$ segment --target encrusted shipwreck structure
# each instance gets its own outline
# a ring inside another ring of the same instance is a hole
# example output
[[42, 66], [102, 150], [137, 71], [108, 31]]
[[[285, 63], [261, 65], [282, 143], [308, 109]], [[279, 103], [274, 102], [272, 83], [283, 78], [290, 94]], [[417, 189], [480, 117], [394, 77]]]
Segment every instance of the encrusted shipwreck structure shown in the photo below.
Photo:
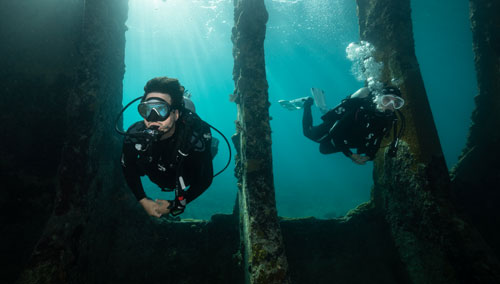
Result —
[[498, 261], [477, 231], [466, 222], [455, 210], [450, 197], [450, 180], [431, 113], [415, 53], [410, 16], [410, 0], [397, 1], [385, 0], [376, 1], [364, 0], [357, 0], [361, 39], [368, 41], [375, 45], [379, 52], [376, 56], [384, 63], [386, 81], [397, 77], [401, 82], [400, 87], [408, 103], [403, 112], [406, 118], [407, 128], [395, 159], [389, 158], [380, 150], [375, 163], [374, 178], [373, 201], [376, 207], [381, 209], [391, 229], [393, 239], [412, 281], [420, 283], [458, 283], [462, 281], [488, 283], [498, 281], [500, 274]]
[[289, 283], [287, 271], [287, 263], [276, 207], [272, 166], [271, 131], [269, 120], [268, 84], [266, 78], [264, 52], [264, 43], [266, 27], [268, 16], [263, 0], [236, 0], [235, 5], [234, 16], [235, 24], [232, 37], [234, 46], [233, 50], [234, 62], [233, 77], [236, 87], [234, 94], [238, 99], [238, 119], [239, 140], [236, 144], [240, 148], [237, 149], [240, 169], [238, 198], [239, 202], [240, 232], [246, 278], [250, 283]]
[[470, 12], [472, 27], [475, 62], [479, 92], [475, 98], [476, 108], [472, 114], [472, 122], [467, 142], [459, 161], [452, 171], [452, 189], [456, 202], [461, 210], [465, 211], [472, 224], [477, 228], [496, 254], [500, 256], [500, 212], [498, 208], [500, 201], [500, 152], [499, 148], [500, 142], [500, 76], [500, 19], [498, 15], [500, 11], [500, 1], [492, 1], [470, 0]]
[[[349, 212], [344, 218], [328, 220], [279, 218], [276, 212], [272, 166], [270, 118], [264, 55], [264, 42], [268, 15], [263, 0], [235, 0], [233, 43], [235, 93], [238, 111], [236, 143], [237, 151], [238, 200], [233, 215], [214, 215], [210, 221], [152, 219], [142, 210], [124, 184], [119, 162], [121, 138], [114, 133], [114, 118], [121, 108], [127, 5], [127, 0], [42, 1], [1, 1], [0, 70], [2, 133], [0, 158], [2, 227], [0, 254], [2, 283], [414, 283], [500, 283], [498, 239], [498, 208], [489, 207], [490, 220], [477, 213], [477, 207], [486, 204], [490, 196], [498, 197], [498, 152], [494, 146], [498, 144], [499, 55], [498, 0], [471, 0], [472, 25], [475, 38], [476, 64], [480, 89], [469, 140], [461, 160], [453, 172], [451, 182], [446, 168], [414, 51], [409, 0], [357, 0], [361, 38], [377, 46], [377, 59], [384, 62], [384, 79], [399, 78], [406, 102], [407, 128], [396, 158], [389, 158], [383, 150], [379, 152], [375, 162], [373, 199]], [[484, 197], [471, 198], [479, 190]], [[460, 205], [456, 211], [453, 201]]]

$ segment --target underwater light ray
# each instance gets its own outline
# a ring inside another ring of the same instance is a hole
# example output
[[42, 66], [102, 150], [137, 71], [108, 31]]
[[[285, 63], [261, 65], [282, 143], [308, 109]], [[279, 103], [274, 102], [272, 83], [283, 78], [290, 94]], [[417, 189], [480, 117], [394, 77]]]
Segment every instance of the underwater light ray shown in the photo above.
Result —
[[[234, 104], [230, 103], [226, 95], [233, 90], [232, 71], [233, 59], [231, 55], [232, 45], [230, 39], [232, 25], [226, 29], [232, 21], [232, 3], [228, 0], [215, 0], [216, 9], [206, 9], [200, 6], [208, 1], [157, 2], [159, 6], [150, 5], [155, 2], [151, 0], [145, 1], [129, 0], [129, 17], [126, 23], [130, 28], [126, 35], [126, 71], [124, 81], [124, 104], [128, 103], [138, 92], [142, 93], [145, 82], [154, 77], [161, 76], [176, 77], [192, 93], [198, 111], [205, 120], [223, 132], [226, 136], [234, 131], [233, 121], [236, 116]], [[187, 213], [190, 217], [200, 214], [205, 217], [218, 212], [231, 212], [235, 193], [232, 188], [236, 181], [230, 170], [234, 165], [230, 164], [229, 169], [220, 174], [219, 178], [214, 180], [212, 186], [218, 190], [210, 191], [200, 198], [199, 205], [194, 205], [192, 211]], [[211, 133], [219, 139], [221, 148], [214, 161], [214, 173], [225, 167], [229, 154], [224, 148], [224, 139], [214, 132]], [[158, 193], [155, 186], [147, 178], [143, 180], [146, 193], [156, 198], [165, 197], [163, 193]], [[124, 128], [141, 119], [134, 111], [128, 111], [124, 118]], [[216, 204], [217, 211], [205, 208], [211, 203]], [[225, 99], [215, 101], [214, 97]], [[216, 16], [217, 20], [207, 21]], [[135, 114], [137, 119], [130, 119]], [[137, 105], [131, 105], [132, 110]], [[125, 101], [128, 95], [130, 100]], [[173, 4], [178, 5], [174, 9]]]
[[[173, 27], [171, 22], [168, 23], [168, 29], [174, 29], [179, 36], [179, 38], [169, 46], [169, 54], [181, 56], [174, 56], [169, 58], [169, 65], [176, 65], [176, 68], [168, 69], [168, 74], [175, 73], [187, 89], [193, 93], [195, 102], [201, 115], [208, 120], [212, 121], [216, 125], [224, 125], [223, 121], [232, 121], [232, 119], [221, 119], [219, 111], [212, 107], [208, 107], [214, 99], [221, 98], [226, 93], [218, 91], [214, 93], [214, 86], [216, 90], [221, 88], [213, 85], [220, 80], [219, 66], [216, 58], [212, 58], [218, 51], [216, 47], [217, 43], [215, 40], [218, 36], [217, 31], [210, 33], [206, 30], [207, 25], [213, 25], [213, 22], [207, 22], [205, 18], [211, 14], [211, 10], [205, 17], [197, 14], [202, 13], [206, 13], [202, 7], [193, 7], [188, 5], [190, 9], [190, 15], [198, 20], [177, 21]], [[229, 41], [229, 35], [225, 38]], [[229, 71], [228, 75], [229, 79], [231, 75]], [[219, 11], [214, 12], [219, 14]]]
[[[126, 35], [127, 46], [125, 56], [126, 71], [124, 77], [124, 82], [126, 85], [124, 88], [124, 98], [128, 98], [127, 102], [137, 96], [137, 92], [143, 91], [142, 90], [144, 78], [143, 72], [146, 68], [147, 52], [144, 52], [143, 47], [147, 46], [149, 41], [151, 42], [150, 36], [146, 36], [149, 31], [150, 30], [146, 29], [145, 20], [147, 17], [145, 9], [141, 6], [139, 1], [135, 1], [131, 0], [129, 4], [131, 9], [137, 12], [130, 14], [126, 24], [128, 28]], [[132, 67], [134, 76], [131, 75], [131, 69]], [[125, 121], [129, 116], [130, 115], [125, 115]]]
[[[190, 69], [190, 77], [193, 77], [196, 85], [196, 89], [201, 90], [208, 90], [208, 82], [216, 82], [218, 79], [214, 77], [221, 75], [212, 67], [217, 65], [214, 56], [217, 52], [216, 44], [217, 44], [216, 40], [218, 37], [218, 30], [206, 30], [212, 28], [213, 28], [214, 23], [203, 18], [195, 25], [189, 28], [190, 36], [186, 38], [187, 43], [183, 52], [189, 55]], [[209, 94], [205, 92], [201, 92], [198, 94], [194, 94], [194, 95], [204, 99], [208, 98]], [[199, 12], [204, 12], [201, 9]]]
[[[190, 30], [189, 17], [184, 16], [190, 11], [188, 5], [180, 5], [176, 2], [160, 3], [160, 6], [150, 6], [160, 2], [148, 1], [149, 5], [142, 5], [136, 8], [141, 11], [141, 18], [137, 20], [141, 26], [145, 26], [139, 36], [140, 44], [139, 51], [133, 54], [141, 57], [134, 60], [137, 67], [142, 65], [149, 75], [143, 79], [146, 80], [150, 77], [155, 77], [162, 74], [164, 75], [182, 77], [180, 76], [183, 72], [186, 59], [184, 55], [186, 55], [185, 51], [183, 38], [186, 34], [185, 30]], [[140, 76], [144, 77], [146, 73], [141, 73]]]
[[204, 57], [208, 55], [208, 52], [206, 43], [202, 41], [202, 37], [201, 28], [197, 25], [191, 29], [193, 33], [187, 40], [186, 48], [185, 52], [191, 56], [189, 58], [191, 62], [190, 72], [194, 74], [195, 79], [196, 77], [196, 84], [204, 89], [206, 88], [205, 81], [202, 75], [202, 63]]

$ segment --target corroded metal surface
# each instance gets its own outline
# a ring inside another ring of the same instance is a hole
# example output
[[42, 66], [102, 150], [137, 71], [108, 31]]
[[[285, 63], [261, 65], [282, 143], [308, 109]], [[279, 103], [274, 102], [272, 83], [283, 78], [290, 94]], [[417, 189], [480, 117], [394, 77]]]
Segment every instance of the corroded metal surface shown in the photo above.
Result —
[[235, 94], [239, 109], [238, 120], [240, 140], [239, 162], [241, 166], [241, 181], [239, 195], [240, 226], [242, 246], [244, 253], [246, 278], [249, 283], [288, 283], [287, 264], [282, 237], [277, 215], [272, 167], [271, 134], [269, 119], [268, 85], [266, 79], [264, 53], [264, 40], [268, 16], [263, 0], [241, 0], [235, 2], [235, 24], [232, 37], [234, 45], [233, 51], [234, 61], [233, 78], [235, 82]]
[[488, 248], [479, 234], [458, 215], [452, 205], [450, 193], [450, 182], [448, 173], [415, 54], [409, 0], [357, 0], [361, 39], [371, 43], [377, 48], [376, 58], [384, 63], [384, 82], [390, 82], [393, 78], [400, 82], [399, 86], [407, 103], [403, 109], [406, 120], [406, 129], [396, 157], [391, 159], [383, 150], [379, 152], [375, 161], [373, 199], [377, 208], [382, 209], [389, 224], [396, 247], [413, 283], [458, 283], [479, 281], [486, 284], [500, 279], [498, 261]]

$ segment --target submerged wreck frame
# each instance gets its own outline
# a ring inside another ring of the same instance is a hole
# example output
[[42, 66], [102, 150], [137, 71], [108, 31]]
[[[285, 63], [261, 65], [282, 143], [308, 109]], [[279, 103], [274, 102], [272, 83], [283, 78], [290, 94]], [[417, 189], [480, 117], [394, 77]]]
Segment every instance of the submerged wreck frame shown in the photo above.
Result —
[[[25, 2], [1, 3], [0, 11], [6, 11], [4, 19], [14, 23], [11, 29], [0, 32], [0, 56], [6, 67], [0, 70], [3, 102], [0, 113], [5, 120], [32, 126], [29, 134], [18, 132], [15, 124], [3, 125], [3, 133], [13, 134], [3, 139], [1, 166], [3, 194], [1, 200], [5, 227], [1, 278], [11, 283], [327, 283], [499, 283], [500, 277], [498, 230], [487, 230], [499, 216], [499, 209], [488, 211], [493, 221], [473, 212], [487, 201], [477, 196], [472, 207], [467, 201], [473, 190], [498, 180], [498, 167], [492, 166], [480, 174], [473, 174], [468, 170], [480, 164], [481, 153], [499, 141], [499, 131], [486, 135], [484, 130], [490, 122], [499, 126], [500, 74], [498, 45], [500, 4], [493, 0], [470, 0], [477, 70], [480, 89], [469, 140], [462, 158], [450, 175], [446, 167], [415, 54], [409, 0], [357, 0], [360, 37], [378, 47], [377, 59], [384, 63], [384, 78], [400, 78], [402, 91], [408, 104], [405, 113], [408, 128], [396, 159], [387, 158], [383, 150], [378, 152], [375, 163], [372, 199], [354, 209], [343, 218], [328, 220], [279, 218], [276, 210], [272, 162], [268, 88], [265, 70], [264, 45], [268, 15], [263, 0], [235, 0], [233, 42], [235, 95], [238, 109], [236, 174], [238, 179], [238, 198], [233, 215], [214, 215], [210, 221], [185, 220], [180, 222], [148, 218], [126, 189], [118, 162], [122, 139], [114, 133], [114, 115], [121, 110], [127, 6], [127, 0], [86, 0], [61, 3], [59, 9], [37, 11], [44, 16], [55, 17], [65, 24], [52, 23], [57, 36], [37, 26], [43, 19], [32, 17], [32, 23], [23, 24], [15, 19], [35, 13]], [[20, 93], [37, 103], [27, 106], [17, 99]], [[32, 149], [32, 140], [43, 137], [37, 149]], [[22, 43], [22, 36], [32, 36], [34, 42]], [[499, 199], [498, 190], [485, 196]], [[498, 149], [493, 149], [492, 156], [499, 157]], [[37, 42], [40, 33], [47, 40]], [[21, 205], [26, 211], [18, 215]]]

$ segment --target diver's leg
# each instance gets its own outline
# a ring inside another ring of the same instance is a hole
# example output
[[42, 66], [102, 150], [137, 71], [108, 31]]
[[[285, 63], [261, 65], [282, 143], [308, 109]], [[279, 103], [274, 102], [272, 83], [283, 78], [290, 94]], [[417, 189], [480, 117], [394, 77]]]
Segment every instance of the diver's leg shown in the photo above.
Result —
[[313, 120], [311, 107], [313, 102], [312, 98], [304, 103], [304, 112], [302, 122], [304, 136], [314, 141], [318, 142], [322, 138], [327, 135], [330, 125], [326, 123], [323, 123], [317, 126], [313, 126]]
[[311, 130], [313, 126], [312, 127], [313, 122], [311, 106], [313, 105], [309, 103], [309, 100], [305, 102], [303, 109], [304, 109], [302, 121], [303, 130], [304, 136], [314, 140], [315, 139], [311, 138]]

